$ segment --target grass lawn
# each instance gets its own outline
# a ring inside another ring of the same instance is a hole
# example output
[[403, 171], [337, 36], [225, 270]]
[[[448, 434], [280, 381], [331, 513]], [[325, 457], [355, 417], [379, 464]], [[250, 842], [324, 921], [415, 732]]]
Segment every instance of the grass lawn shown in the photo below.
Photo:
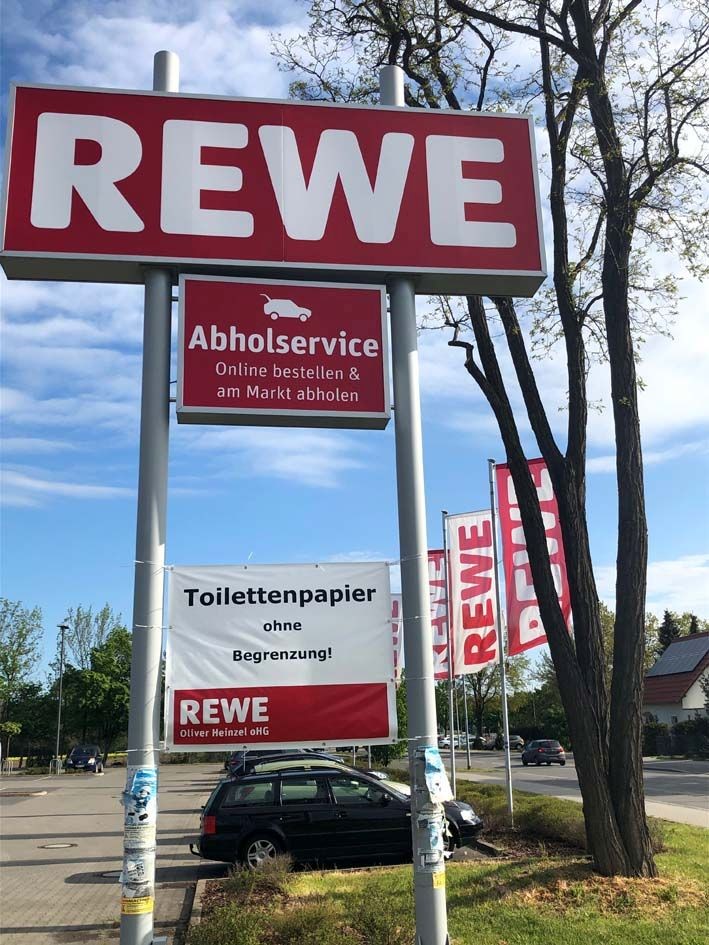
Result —
[[[656, 856], [661, 878], [654, 880], [607, 879], [594, 874], [583, 851], [534, 839], [539, 836], [562, 840], [577, 840], [579, 805], [554, 799], [519, 793], [518, 820], [532, 827], [521, 850], [537, 843], [536, 854], [452, 863], [446, 869], [449, 929], [453, 945], [705, 945], [709, 926], [709, 834], [700, 828], [662, 822], [664, 850]], [[351, 871], [287, 872], [282, 863], [261, 875], [236, 872], [217, 893], [216, 905], [188, 936], [188, 945], [412, 945], [414, 935], [411, 866]], [[470, 794], [478, 793], [478, 807], [491, 817], [500, 799], [490, 786], [470, 786]], [[499, 844], [505, 845], [505, 832], [500, 833]]]

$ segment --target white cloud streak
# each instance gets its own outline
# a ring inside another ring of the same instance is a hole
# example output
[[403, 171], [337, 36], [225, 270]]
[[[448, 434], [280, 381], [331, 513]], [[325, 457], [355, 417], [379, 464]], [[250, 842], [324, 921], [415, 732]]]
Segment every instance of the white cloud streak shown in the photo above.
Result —
[[[691, 611], [704, 620], [709, 618], [709, 553], [683, 556], [673, 560], [651, 561], [648, 566], [648, 575], [647, 610], [661, 617], [665, 609], [676, 612]], [[610, 565], [594, 569], [598, 586], [599, 596], [611, 608], [615, 609], [615, 592], [616, 566]]]

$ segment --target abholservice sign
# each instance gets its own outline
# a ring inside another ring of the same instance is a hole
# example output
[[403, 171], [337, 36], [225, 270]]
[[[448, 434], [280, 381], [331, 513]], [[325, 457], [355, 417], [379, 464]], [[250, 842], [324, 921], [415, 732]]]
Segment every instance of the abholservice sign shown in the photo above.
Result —
[[250, 275], [291, 276], [380, 283], [393, 275], [415, 275], [419, 292], [532, 295], [545, 276], [532, 122], [528, 117], [450, 111], [249, 100], [144, 92], [19, 85], [13, 88], [9, 134], [7, 186], [2, 245], [3, 265], [10, 278], [143, 282], [142, 263], [161, 263], [181, 269], [248, 270]]
[[169, 748], [192, 751], [257, 746], [279, 747], [361, 743], [372, 744], [393, 742], [397, 736], [389, 574], [387, 563], [335, 564], [318, 565], [284, 565], [176, 567], [170, 571], [169, 622], [166, 668], [166, 743]]
[[390, 417], [385, 287], [323, 284], [284, 281], [274, 282], [203, 276], [182, 276], [180, 282], [177, 409], [178, 422], [201, 423], [384, 428]]

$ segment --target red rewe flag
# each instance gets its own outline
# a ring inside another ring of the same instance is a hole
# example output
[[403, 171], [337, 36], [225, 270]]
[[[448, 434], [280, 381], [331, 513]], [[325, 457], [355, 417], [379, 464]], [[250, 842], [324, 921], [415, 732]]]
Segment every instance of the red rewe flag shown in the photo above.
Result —
[[[508, 654], [512, 656], [545, 643], [547, 639], [541, 618], [531, 573], [520, 511], [510, 471], [507, 464], [496, 465], [496, 478], [506, 591], [508, 638]], [[553, 577], [563, 615], [568, 627], [571, 617], [571, 606], [558, 508], [550, 477], [543, 458], [528, 461], [531, 476], [536, 487], [545, 528]]]
[[430, 609], [432, 633], [434, 673], [434, 678], [438, 680], [447, 679], [449, 672], [448, 668], [449, 654], [447, 597], [444, 550], [428, 550], [428, 556]]
[[490, 510], [446, 516], [446, 522], [449, 562], [450, 616], [454, 658], [454, 672], [455, 676], [476, 672], [497, 661], [496, 600], [492, 515]]

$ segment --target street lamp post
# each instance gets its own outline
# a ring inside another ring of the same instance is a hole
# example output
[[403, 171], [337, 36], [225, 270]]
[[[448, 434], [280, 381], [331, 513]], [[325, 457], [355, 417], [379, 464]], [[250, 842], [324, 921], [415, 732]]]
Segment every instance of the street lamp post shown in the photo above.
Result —
[[63, 678], [64, 664], [65, 632], [69, 629], [68, 625], [63, 623], [57, 626], [61, 631], [60, 654], [59, 688], [58, 701], [57, 733], [56, 738], [55, 758], [57, 774], [61, 770], [59, 754], [60, 744], [61, 719], [62, 703]]

